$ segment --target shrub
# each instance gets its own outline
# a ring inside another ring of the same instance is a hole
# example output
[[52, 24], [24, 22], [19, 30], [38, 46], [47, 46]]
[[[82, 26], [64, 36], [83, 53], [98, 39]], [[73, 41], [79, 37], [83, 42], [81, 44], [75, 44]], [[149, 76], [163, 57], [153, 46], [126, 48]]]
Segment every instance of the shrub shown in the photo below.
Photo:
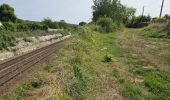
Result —
[[165, 18], [156, 18], [158, 17], [152, 19], [153, 24], [154, 23], [166, 23], [167, 21], [167, 19]]
[[14, 46], [16, 42], [16, 40], [14, 36], [12, 34], [8, 33], [6, 32], [8, 31], [2, 31], [1, 29], [0, 34], [0, 50], [4, 49], [8, 50], [9, 45], [10, 46]]
[[111, 62], [113, 59], [113, 55], [109, 54], [108, 54], [104, 56], [104, 62]]
[[10, 22], [4, 22], [3, 25], [5, 30], [10, 31], [16, 31], [16, 27], [14, 23]]
[[63, 20], [62, 19], [59, 23], [58, 21], [59, 28], [62, 29], [67, 29], [68, 28], [68, 24]]
[[28, 31], [29, 28], [27, 27], [29, 26], [24, 23], [20, 23], [16, 25], [17, 31]]
[[86, 22], [81, 22], [80, 21], [79, 26], [83, 26], [87, 24]]
[[133, 17], [126, 25], [126, 27], [133, 28], [139, 28], [143, 27], [148, 26], [151, 20], [151, 18], [148, 14], [148, 16], [143, 16]]
[[51, 72], [53, 65], [50, 64], [45, 67], [44, 68], [45, 71], [50, 72]]
[[107, 17], [101, 17], [103, 18], [99, 18], [99, 21], [98, 19], [97, 23], [100, 27], [99, 30], [101, 32], [106, 32], [107, 33], [112, 32], [116, 29], [112, 19]]

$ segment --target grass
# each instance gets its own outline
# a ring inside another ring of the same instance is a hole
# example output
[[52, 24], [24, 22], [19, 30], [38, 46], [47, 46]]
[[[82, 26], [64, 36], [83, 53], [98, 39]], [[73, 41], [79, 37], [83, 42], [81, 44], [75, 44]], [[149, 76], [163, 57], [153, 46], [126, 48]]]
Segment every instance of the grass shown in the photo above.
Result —
[[[164, 65], [157, 65], [153, 63], [156, 63], [151, 60], [156, 59], [164, 58], [166, 54], [161, 56], [162, 57], [157, 56], [156, 54], [161, 52], [166, 53], [169, 53], [167, 44], [169, 44], [167, 39], [151, 39], [148, 37], [138, 37], [138, 39], [135, 39], [133, 33], [135, 32], [138, 36], [138, 32], [140, 36], [143, 31], [143, 30], [139, 29], [141, 30], [135, 30], [130, 32], [124, 33], [125, 38], [129, 37], [128, 41], [123, 42], [123, 43], [127, 43], [126, 46], [121, 48], [124, 49], [122, 53], [124, 55], [120, 58], [124, 59], [125, 69], [124, 67], [125, 73], [124, 77], [125, 81], [120, 87], [123, 87], [122, 90], [123, 95], [128, 99], [133, 100], [144, 100], [142, 99], [151, 100], [168, 100], [170, 96], [170, 88], [169, 82], [170, 84], [169, 78], [170, 80], [170, 74], [168, 70], [161, 70], [161, 67], [164, 67]], [[144, 53], [147, 54], [148, 52], [152, 54], [153, 53], [155, 57], [154, 59], [147, 58], [151, 56], [147, 56], [142, 54]], [[145, 47], [144, 51], [140, 50], [142, 49], [141, 47], [143, 46], [140, 46], [144, 44], [145, 45], [149, 46], [147, 48]], [[149, 44], [154, 44], [155, 47], [154, 48], [150, 49], [152, 45]], [[140, 40], [142, 42], [134, 42]], [[161, 61], [165, 61], [165, 59], [161, 59]], [[143, 44], [141, 44], [139, 43], [143, 43]], [[164, 49], [161, 48], [165, 47], [164, 48]], [[149, 34], [148, 32], [147, 35]], [[140, 45], [139, 47], [137, 46]], [[154, 49], [154, 54], [153, 52]], [[160, 46], [159, 44], [160, 42]], [[133, 46], [134, 44], [134, 48]], [[128, 84], [128, 88], [127, 86]]]
[[166, 59], [170, 64], [170, 55], [166, 55], [165, 57], [165, 61]]
[[[78, 31], [78, 35], [75, 35], [75, 39], [74, 39], [59, 53], [57, 55], [54, 59], [53, 68], [49, 65], [45, 66], [43, 70], [43, 72], [48, 73], [49, 76], [46, 76], [48, 80], [44, 80], [45, 82], [40, 84], [40, 86], [36, 87], [32, 86], [29, 82], [27, 83], [26, 88], [24, 88], [22, 93], [26, 94], [36, 90], [37, 91], [42, 89], [40, 88], [46, 88], [53, 87], [54, 92], [49, 90], [49, 89], [43, 91], [45, 91], [53, 95], [50, 95], [46, 94], [44, 98], [50, 99], [52, 98], [56, 98], [61, 100], [64, 99], [71, 99], [78, 100], [92, 98], [97, 98], [99, 94], [103, 93], [103, 91], [107, 92], [107, 88], [106, 90], [105, 87], [113, 87], [108, 90], [113, 91], [115, 90], [113, 82], [114, 81], [112, 78], [108, 78], [111, 75], [113, 68], [109, 65], [115, 62], [115, 60], [109, 60], [109, 62], [103, 62], [106, 53], [109, 54], [113, 55], [114, 57], [118, 56], [119, 49], [118, 51], [115, 41], [115, 35], [114, 33], [102, 34], [99, 33], [94, 31], [89, 27], [83, 27], [85, 28], [80, 28]], [[21, 92], [14, 94], [25, 99], [29, 97], [29, 95], [20, 95]], [[51, 84], [51, 83], [55, 83], [57, 82], [58, 83], [57, 88], [55, 84]], [[113, 94], [108, 93], [110, 94], [106, 94], [104, 95], [108, 96]], [[11, 95], [6, 96], [9, 97], [13, 97], [12, 93]], [[32, 82], [39, 82], [39, 77], [38, 80]], [[102, 50], [103, 48], [107, 48], [107, 50]], [[59, 80], [55, 81], [57, 76]], [[24, 85], [22, 85], [18, 87], [22, 87]], [[96, 96], [92, 95], [96, 93]], [[108, 76], [108, 77], [104, 77], [104, 76]], [[101, 97], [103, 96], [102, 94]]]
[[123, 89], [122, 94], [126, 99], [127, 100], [141, 100], [141, 91], [139, 87], [135, 85], [127, 83], [125, 83]]
[[140, 33], [140, 35], [147, 37], [154, 38], [164, 38], [167, 39], [165, 38], [169, 39], [170, 37], [168, 34], [169, 34], [166, 29], [166, 25], [165, 24], [161, 25], [157, 24], [153, 24], [149, 26], [148, 27], [143, 29]]
[[[19, 90], [15, 90], [13, 94], [8, 95], [3, 98], [18, 98], [19, 100], [24, 99], [40, 99], [42, 98], [48, 100], [68, 100], [72, 99], [75, 100], [84, 100], [105, 99], [109, 99], [111, 100], [116, 98], [122, 100], [120, 99], [131, 100], [168, 100], [170, 97], [170, 73], [167, 71], [160, 70], [159, 67], [151, 63], [151, 61], [145, 58], [139, 53], [140, 51], [136, 52], [132, 46], [138, 47], [139, 44], [135, 45], [136, 42], [131, 41], [132, 38], [130, 29], [127, 33], [123, 34], [110, 33], [104, 34], [94, 31], [94, 26], [85, 26], [80, 28], [75, 35], [75, 38], [67, 43], [66, 47], [54, 56], [54, 61], [53, 63], [43, 67], [43, 70], [37, 75], [35, 79], [19, 86]], [[132, 32], [138, 32], [142, 30], [135, 30]], [[121, 39], [116, 35], [122, 35]], [[146, 42], [150, 43], [145, 36]], [[124, 43], [125, 44], [121, 44], [120, 41]], [[150, 50], [149, 48], [145, 50]]]

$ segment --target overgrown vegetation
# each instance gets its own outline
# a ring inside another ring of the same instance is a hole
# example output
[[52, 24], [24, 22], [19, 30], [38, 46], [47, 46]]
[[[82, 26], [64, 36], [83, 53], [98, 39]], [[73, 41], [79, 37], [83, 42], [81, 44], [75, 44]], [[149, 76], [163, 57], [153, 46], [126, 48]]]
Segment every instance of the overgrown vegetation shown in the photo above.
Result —
[[16, 40], [13, 34], [2, 30], [0, 30], [0, 50], [4, 50], [2, 49], [8, 50], [8, 47], [11, 46], [15, 46], [16, 42]]
[[[37, 77], [33, 80], [20, 85], [15, 91], [8, 95], [1, 98], [18, 99], [41, 99], [41, 98], [49, 100], [54, 99], [59, 99], [61, 100], [70, 99], [74, 100], [105, 99], [111, 100], [115, 98], [119, 100], [123, 99], [128, 100], [170, 100], [170, 76], [169, 69], [170, 63], [168, 63], [170, 58], [169, 56], [170, 52], [169, 35], [169, 29], [170, 23], [165, 23], [170, 19], [169, 15], [162, 19], [156, 19], [156, 22], [152, 21], [157, 24], [148, 25], [151, 21], [151, 16], [134, 16], [135, 9], [131, 8], [128, 8], [121, 4], [119, 0], [95, 0], [93, 8], [93, 22], [90, 24], [83, 23], [85, 22], [80, 23], [80, 27], [74, 30], [74, 39], [68, 42], [64, 49], [63, 49], [55, 56], [54, 61], [46, 66], [34, 77]], [[42, 24], [51, 28], [61, 28], [66, 29], [68, 27], [64, 21], [56, 22], [51, 20], [47, 18], [40, 24]], [[126, 27], [137, 28], [147, 26], [149, 26], [141, 29], [127, 29], [123, 32], [115, 32], [120, 29], [121, 24], [128, 26]], [[6, 23], [6, 26], [11, 26], [13, 23]], [[3, 41], [10, 40], [5, 37]], [[12, 26], [9, 30], [14, 31]], [[22, 27], [28, 27], [23, 25]], [[145, 37], [141, 37], [141, 35]]]
[[151, 21], [151, 17], [149, 15], [147, 16], [136, 16], [138, 17], [134, 16], [133, 16], [131, 20], [127, 20], [126, 26], [129, 28], [139, 28], [144, 27], [149, 25]]
[[110, 17], [116, 25], [120, 26], [121, 24], [121, 23], [125, 22], [131, 18], [133, 16], [134, 16], [136, 10], [133, 8], [129, 8], [121, 4], [119, 0], [94, 0], [93, 13], [93, 18], [92, 18], [94, 22], [98, 21], [101, 17]]
[[99, 27], [98, 31], [101, 32], [107, 33], [115, 31], [117, 28], [118, 27], [114, 24], [112, 19], [111, 18], [103, 17], [104, 18], [99, 18], [99, 21], [98, 19], [97, 23], [99, 26]]
[[169, 26], [165, 24], [159, 25], [161, 24], [154, 24], [150, 25], [150, 26], [143, 29], [140, 33], [142, 36], [153, 38], [165, 38], [169, 39], [170, 37], [168, 27]]

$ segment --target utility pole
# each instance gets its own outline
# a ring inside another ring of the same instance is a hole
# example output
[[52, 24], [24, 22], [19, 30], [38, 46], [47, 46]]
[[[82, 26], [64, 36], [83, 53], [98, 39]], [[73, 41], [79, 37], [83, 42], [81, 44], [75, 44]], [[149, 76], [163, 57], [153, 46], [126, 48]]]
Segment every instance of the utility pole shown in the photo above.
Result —
[[164, 4], [164, 0], [162, 0], [162, 3], [160, 13], [160, 17], [159, 15], [160, 19], [162, 15], [162, 12]]
[[143, 6], [142, 17], [144, 16], [145, 6]]
[[141, 23], [143, 20], [143, 18], [145, 10], [145, 6], [143, 6], [143, 9], [141, 19]]

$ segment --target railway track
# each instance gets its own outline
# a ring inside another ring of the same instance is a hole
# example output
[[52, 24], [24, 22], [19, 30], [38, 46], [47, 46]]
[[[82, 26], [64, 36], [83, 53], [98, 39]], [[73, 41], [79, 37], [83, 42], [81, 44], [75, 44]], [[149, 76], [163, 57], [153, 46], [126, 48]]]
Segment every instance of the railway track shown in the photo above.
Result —
[[[49, 45], [38, 49], [33, 51], [19, 56], [8, 60], [1, 63], [0, 64], [0, 87], [3, 87], [5, 84], [14, 79], [17, 78], [18, 75], [23, 75], [21, 74], [25, 72], [29, 69], [34, 65], [46, 58], [55, 52], [60, 49], [64, 46], [64, 42], [69, 39], [71, 38], [69, 37], [67, 37], [65, 38], [60, 41]], [[1, 93], [1, 89], [0, 91]]]

